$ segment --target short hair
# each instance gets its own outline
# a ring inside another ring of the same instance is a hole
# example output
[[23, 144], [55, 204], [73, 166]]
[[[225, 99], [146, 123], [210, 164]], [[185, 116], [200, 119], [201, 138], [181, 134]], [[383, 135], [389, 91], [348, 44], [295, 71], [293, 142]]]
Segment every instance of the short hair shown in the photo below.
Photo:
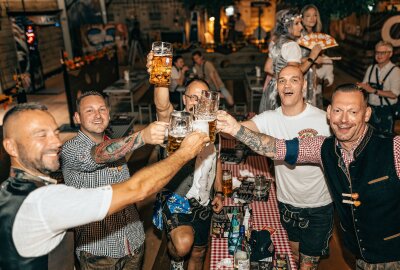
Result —
[[333, 96], [338, 92], [358, 92], [362, 93], [364, 102], [367, 106], [368, 102], [368, 95], [367, 91], [366, 91], [357, 85], [352, 83], [345, 83], [347, 84], [342, 84], [336, 87], [332, 94], [332, 99], [333, 101]]
[[175, 55], [173, 58], [173, 64], [175, 64], [179, 59], [183, 59], [182, 55]]
[[27, 102], [29, 103], [25, 103], [19, 104], [15, 106], [6, 112], [3, 118], [3, 125], [5, 126], [6, 123], [11, 116], [16, 115], [21, 112], [33, 110], [48, 111], [48, 108], [44, 105], [39, 103], [33, 102]]
[[293, 68], [298, 69], [298, 70], [301, 75], [301, 79], [305, 80], [304, 79], [304, 75], [300, 67], [292, 65], [287, 65], [283, 67], [278, 73], [276, 78], [279, 78], [280, 75], [283, 70], [290, 67]]
[[199, 82], [205, 84], [209, 90], [210, 88], [210, 87], [208, 83], [208, 82], [203, 79], [199, 78], [194, 78], [186, 82], [185, 86], [186, 90], [191, 84], [195, 82]]
[[385, 46], [389, 48], [391, 52], [392, 50], [393, 52], [393, 45], [392, 43], [387, 41], [382, 40], [380, 41], [375, 45], [375, 49], [381, 46]]
[[[304, 18], [304, 13], [310, 9], [314, 9], [316, 11], [317, 15], [317, 20], [316, 24], [312, 29], [313, 32], [321, 32], [322, 28], [322, 21], [321, 23], [320, 13], [317, 7], [313, 4], [308, 4], [302, 8], [300, 13], [301, 13], [303, 20]], [[304, 27], [304, 24], [303, 25]]]
[[102, 98], [103, 98], [106, 103], [107, 107], [108, 105], [104, 96], [104, 95], [99, 92], [95, 91], [86, 91], [79, 96], [76, 101], [76, 109], [78, 113], [80, 110], [80, 106], [81, 102], [85, 97], [92, 96], [98, 96]]
[[202, 55], [201, 51], [197, 50], [192, 53], [192, 57], [196, 55], [199, 55], [197, 56], [202, 57]]

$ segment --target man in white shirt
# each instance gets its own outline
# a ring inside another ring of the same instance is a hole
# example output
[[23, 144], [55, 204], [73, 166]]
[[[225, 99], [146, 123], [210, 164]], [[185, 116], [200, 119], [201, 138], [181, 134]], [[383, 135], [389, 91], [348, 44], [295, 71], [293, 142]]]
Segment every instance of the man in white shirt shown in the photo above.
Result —
[[390, 60], [393, 54], [393, 46], [390, 42], [380, 41], [375, 45], [375, 56], [376, 64], [370, 65], [366, 72], [362, 83], [358, 83], [358, 86], [366, 90], [369, 94], [369, 98], [368, 102], [373, 110], [370, 122], [375, 128], [383, 132], [393, 132], [393, 125], [394, 123], [391, 105], [395, 104], [400, 93], [400, 68], [395, 66]]
[[4, 137], [3, 144], [6, 151], [11, 157], [11, 167], [10, 177], [0, 186], [0, 269], [48, 269], [48, 254], [59, 245], [65, 234], [67, 229], [100, 220], [120, 210], [129, 205], [142, 200], [161, 189], [186, 162], [196, 156], [210, 139], [203, 133], [195, 132], [187, 137], [182, 143], [180, 149], [166, 159], [143, 169], [137, 172], [125, 182], [93, 189], [77, 189], [63, 185], [55, 185], [56, 181], [48, 177], [49, 172], [59, 170], [59, 155], [61, 144], [58, 127], [54, 119], [43, 105], [28, 103], [17, 106], [7, 112], [3, 119], [4, 127]]
[[[329, 239], [332, 233], [333, 219], [333, 209], [332, 200], [326, 184], [322, 170], [319, 166], [303, 165], [292, 166], [283, 161], [274, 161], [278, 200], [282, 225], [287, 231], [294, 256], [298, 262], [300, 256], [300, 270], [317, 268], [320, 256], [329, 254]], [[330, 134], [325, 112], [305, 102], [303, 96], [306, 86], [301, 68], [293, 66], [287, 66], [280, 71], [277, 80], [277, 87], [282, 106], [274, 110], [266, 111], [241, 124], [254, 131], [259, 132], [283, 139], [287, 139], [311, 137], [320, 135], [329, 136]]]

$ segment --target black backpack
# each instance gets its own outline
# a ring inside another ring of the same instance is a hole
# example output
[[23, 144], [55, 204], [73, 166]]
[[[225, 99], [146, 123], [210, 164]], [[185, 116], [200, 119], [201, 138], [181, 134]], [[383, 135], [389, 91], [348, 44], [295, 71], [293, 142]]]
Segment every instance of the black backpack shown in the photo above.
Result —
[[252, 262], [259, 261], [266, 258], [271, 257], [273, 257], [275, 252], [274, 246], [272, 241], [271, 238], [270, 232], [267, 230], [262, 230], [258, 231], [254, 229], [251, 233], [251, 238], [250, 236], [249, 244], [251, 248], [251, 260]]

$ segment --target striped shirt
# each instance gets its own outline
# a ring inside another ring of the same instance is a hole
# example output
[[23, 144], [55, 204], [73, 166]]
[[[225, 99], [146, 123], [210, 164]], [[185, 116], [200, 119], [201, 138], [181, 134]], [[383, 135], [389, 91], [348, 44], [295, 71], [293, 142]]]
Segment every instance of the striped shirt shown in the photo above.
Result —
[[[116, 258], [120, 258], [126, 255], [134, 253], [144, 242], [145, 236], [142, 222], [141, 222], [135, 205], [131, 205], [114, 214], [107, 217], [101, 221], [95, 222], [75, 228], [76, 253], [79, 258], [80, 251], [85, 251], [97, 256], [104, 256]], [[91, 158], [91, 150], [96, 143], [83, 133], [79, 131], [76, 137], [68, 141], [63, 145], [61, 153], [62, 168], [65, 184], [71, 186], [78, 188], [93, 188], [122, 182], [129, 178], [129, 171], [125, 159], [122, 159], [116, 162], [104, 164], [98, 164]]]

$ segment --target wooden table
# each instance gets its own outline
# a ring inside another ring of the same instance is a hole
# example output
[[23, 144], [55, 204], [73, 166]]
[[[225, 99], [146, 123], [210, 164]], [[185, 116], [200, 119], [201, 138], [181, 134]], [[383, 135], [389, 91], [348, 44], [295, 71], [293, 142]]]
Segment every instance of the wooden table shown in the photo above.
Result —
[[[148, 78], [146, 75], [141, 75], [130, 79], [129, 81], [125, 81], [124, 79], [120, 79], [115, 82], [111, 85], [103, 90], [103, 92], [109, 96], [110, 100], [110, 106], [118, 99], [121, 94], [125, 95], [129, 95], [130, 103], [131, 110], [129, 114], [130, 116], [134, 116], [134, 112], [135, 94], [138, 89], [140, 89], [140, 87], [144, 85], [144, 84]], [[113, 112], [113, 110], [110, 111]]]
[[[253, 210], [253, 215], [252, 219], [253, 225], [253, 229], [259, 230], [266, 226], [274, 228], [276, 231], [271, 237], [274, 244], [276, 253], [284, 254], [288, 254], [290, 261], [292, 270], [296, 270], [297, 268], [292, 255], [287, 234], [283, 227], [281, 226], [274, 184], [270, 192], [268, 202], [256, 201], [252, 202], [251, 206]], [[260, 156], [249, 156], [245, 162], [237, 165], [227, 164], [223, 164], [223, 169], [227, 169], [231, 170], [233, 176], [240, 176], [240, 170], [247, 170], [256, 175], [264, 175], [269, 178], [271, 177], [266, 157]], [[227, 238], [211, 238], [211, 248], [210, 269], [218, 269], [217, 265], [223, 258], [231, 258], [233, 262], [233, 256], [228, 254]], [[235, 144], [235, 140], [230, 140], [222, 139], [222, 148], [233, 148]], [[229, 205], [233, 205], [233, 200], [230, 198], [224, 200], [224, 204]], [[220, 269], [233, 269], [233, 267], [224, 267]]]

